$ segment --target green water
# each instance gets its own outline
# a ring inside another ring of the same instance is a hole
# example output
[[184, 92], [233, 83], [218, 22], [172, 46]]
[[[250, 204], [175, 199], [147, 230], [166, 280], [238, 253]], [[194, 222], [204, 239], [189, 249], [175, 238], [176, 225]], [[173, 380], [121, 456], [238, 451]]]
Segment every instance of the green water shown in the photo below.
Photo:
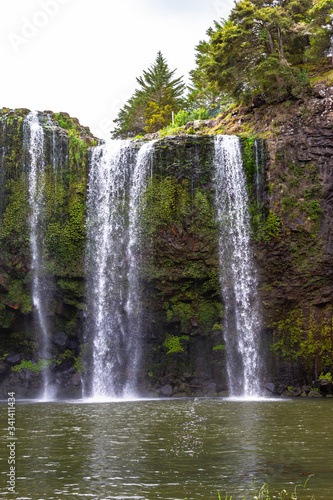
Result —
[[220, 399], [182, 399], [100, 403], [60, 402], [49, 403], [18, 402], [16, 409], [16, 494], [10, 495], [6, 486], [8, 469], [7, 426], [7, 404], [1, 402], [1, 422], [2, 444], [0, 457], [1, 479], [0, 498], [11, 499], [137, 499], [153, 500], [158, 499], [217, 499], [217, 493], [233, 495], [233, 500], [242, 499], [253, 492], [253, 481], [258, 486], [267, 481], [273, 490], [278, 491], [284, 486], [292, 493], [295, 484], [303, 484], [309, 474], [313, 474], [306, 491], [299, 489], [302, 500], [314, 495], [316, 499], [333, 500], [333, 399], [307, 400], [302, 399], [249, 402]]

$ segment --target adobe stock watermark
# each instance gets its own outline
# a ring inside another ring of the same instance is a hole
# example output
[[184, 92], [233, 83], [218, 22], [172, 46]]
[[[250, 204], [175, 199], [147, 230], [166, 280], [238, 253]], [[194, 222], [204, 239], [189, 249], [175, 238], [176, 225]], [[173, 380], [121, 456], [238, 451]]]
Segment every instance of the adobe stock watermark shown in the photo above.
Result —
[[9, 470], [7, 474], [7, 488], [10, 493], [15, 493], [16, 481], [16, 438], [15, 434], [16, 410], [15, 406], [16, 402], [14, 392], [8, 392], [8, 432], [7, 437], [8, 461]]
[[73, 0], [39, 0], [38, 3], [39, 7], [31, 16], [22, 18], [22, 23], [19, 32], [12, 32], [8, 33], [8, 38], [11, 45], [15, 52], [17, 53], [31, 40], [37, 36], [41, 29], [45, 28], [49, 21], [56, 16], [61, 11], [61, 7], [66, 5]]

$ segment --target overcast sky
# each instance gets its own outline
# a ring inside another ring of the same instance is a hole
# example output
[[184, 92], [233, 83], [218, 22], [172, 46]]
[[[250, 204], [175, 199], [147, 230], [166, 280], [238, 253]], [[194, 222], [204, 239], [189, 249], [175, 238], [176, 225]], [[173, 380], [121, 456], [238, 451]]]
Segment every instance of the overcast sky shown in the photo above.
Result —
[[220, 17], [227, 17], [233, 5], [234, 0], [16, 0], [3, 0], [0, 7], [1, 23], [0, 29], [2, 46], [0, 90], [1, 100], [0, 107], [18, 108], [23, 107], [33, 110], [65, 111], [80, 120], [81, 124], [88, 126], [97, 136], [107, 138], [114, 125], [112, 121], [137, 86], [136, 78], [154, 62], [157, 52], [161, 50], [171, 69], [177, 68], [176, 76], [184, 76], [188, 83], [188, 72], [195, 67], [195, 45], [206, 36], [206, 30]]

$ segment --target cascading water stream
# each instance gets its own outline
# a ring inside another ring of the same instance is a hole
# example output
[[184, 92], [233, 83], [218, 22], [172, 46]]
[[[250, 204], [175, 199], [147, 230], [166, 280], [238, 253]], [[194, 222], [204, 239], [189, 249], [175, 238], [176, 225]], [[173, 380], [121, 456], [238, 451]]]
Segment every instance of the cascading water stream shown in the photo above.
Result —
[[215, 178], [217, 221], [219, 225], [219, 248], [220, 278], [225, 308], [225, 315], [224, 334], [227, 352], [227, 366], [230, 389], [230, 395], [257, 396], [259, 392], [259, 370], [260, 366], [259, 351], [259, 339], [260, 319], [257, 295], [257, 276], [250, 245], [250, 220], [248, 210], [248, 199], [239, 138], [233, 136], [215, 136]]
[[[44, 144], [44, 131], [42, 126], [39, 121], [37, 112], [30, 112], [25, 119], [24, 124], [24, 136], [28, 139], [29, 149], [29, 166], [28, 179], [29, 183], [28, 196], [30, 212], [29, 222], [30, 232], [31, 267], [32, 277], [32, 296], [33, 304], [36, 310], [38, 323], [41, 335], [41, 345], [39, 353], [40, 357], [46, 361], [49, 357], [49, 340], [45, 299], [47, 292], [42, 276], [44, 266], [42, 257], [43, 247], [43, 238], [41, 232], [43, 226], [44, 214], [44, 203], [43, 203], [45, 179]], [[43, 382], [43, 399], [50, 399], [48, 369], [42, 370]]]
[[126, 142], [115, 141], [110, 144], [99, 146], [93, 149], [88, 190], [87, 210], [88, 214], [87, 253], [86, 267], [88, 276], [87, 299], [91, 317], [89, 329], [93, 339], [93, 352], [92, 395], [96, 397], [107, 396], [118, 396], [121, 391], [121, 379], [122, 359], [121, 352], [124, 348], [125, 330], [123, 318], [124, 296], [124, 282], [126, 274], [124, 259], [126, 252], [125, 232], [126, 224], [125, 210], [126, 192], [126, 187], [129, 177], [130, 151]]
[[50, 127], [52, 133], [51, 134], [51, 145], [50, 149], [51, 163], [52, 171], [54, 176], [56, 176], [59, 168], [56, 167], [60, 166], [59, 163], [57, 155], [56, 134], [56, 127], [50, 115], [47, 115], [48, 126]]
[[144, 145], [137, 155], [128, 141], [112, 141], [112, 142], [93, 148], [88, 186], [88, 199], [87, 203], [88, 219], [86, 270], [87, 274], [87, 309], [89, 313], [86, 337], [93, 337], [92, 356], [92, 396], [96, 398], [111, 397], [122, 397], [134, 395], [137, 371], [140, 354], [140, 305], [138, 249], [139, 238], [139, 205], [142, 189], [147, 177], [152, 146]]
[[52, 169], [52, 176], [56, 185], [59, 179], [60, 181], [64, 174], [64, 170], [68, 162], [69, 156], [69, 140], [67, 134], [61, 134], [62, 129], [53, 121], [52, 117], [49, 113], [47, 116], [47, 127], [50, 131], [49, 137], [50, 161]]
[[141, 305], [140, 272], [140, 218], [142, 205], [141, 201], [144, 187], [146, 186], [149, 170], [152, 171], [152, 157], [155, 141], [150, 141], [142, 146], [139, 151], [136, 160], [131, 182], [131, 186], [129, 200], [129, 237], [127, 249], [128, 273], [128, 289], [126, 305], [125, 307], [128, 319], [128, 328], [130, 333], [127, 345], [127, 350], [128, 356], [132, 358], [129, 372], [127, 376], [127, 382], [125, 390], [125, 394], [131, 395], [136, 393], [137, 372], [141, 353], [141, 341], [142, 323]]

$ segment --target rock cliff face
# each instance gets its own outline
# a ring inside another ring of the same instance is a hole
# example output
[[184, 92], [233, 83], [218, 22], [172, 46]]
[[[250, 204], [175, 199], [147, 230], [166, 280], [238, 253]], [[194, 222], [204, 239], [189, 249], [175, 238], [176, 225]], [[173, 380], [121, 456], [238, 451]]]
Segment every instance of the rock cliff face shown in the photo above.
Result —
[[281, 221], [281, 234], [258, 251], [258, 260], [263, 276], [262, 291], [266, 312], [266, 323], [273, 336], [273, 347], [277, 360], [277, 377], [283, 386], [304, 382], [309, 384], [321, 374], [332, 370], [333, 358], [332, 311], [333, 290], [332, 285], [332, 249], [333, 127], [333, 88], [322, 83], [313, 87], [312, 95], [301, 102], [286, 102], [272, 108], [255, 111], [256, 128], [260, 134], [266, 134], [270, 161], [268, 171], [270, 207]]
[[[224, 314], [219, 282], [217, 235], [215, 220], [213, 182], [213, 141], [211, 137], [186, 136], [181, 138], [173, 137], [158, 141], [155, 146], [153, 177], [145, 195], [144, 224], [151, 243], [146, 252], [144, 275], [147, 298], [146, 309], [151, 319], [147, 329], [147, 341], [151, 348], [147, 350], [147, 371], [157, 392], [165, 385], [172, 386], [172, 392], [178, 394], [209, 393], [226, 389], [225, 356], [223, 349], [222, 323]], [[148, 257], [149, 247], [152, 251]]]
[[[266, 364], [262, 382], [273, 382], [277, 391], [293, 385], [311, 384], [321, 374], [332, 370], [333, 360], [332, 306], [333, 300], [333, 88], [321, 83], [313, 87], [313, 94], [303, 101], [292, 101], [254, 109], [236, 109], [231, 114], [219, 117], [205, 132], [235, 133], [242, 135], [243, 157], [251, 203], [250, 208], [253, 224], [253, 243], [260, 279], [259, 290], [262, 306], [263, 322], [261, 351]], [[217, 233], [213, 198], [213, 137], [199, 134], [165, 138], [156, 142], [152, 181], [147, 187], [142, 218], [144, 227], [143, 270], [145, 333], [144, 363], [140, 373], [141, 391], [162, 394], [216, 394], [227, 388], [223, 334], [223, 307], [218, 276]], [[43, 278], [50, 290], [48, 321], [50, 325], [52, 365], [48, 368], [61, 396], [80, 396], [83, 376], [82, 355], [88, 348], [83, 339], [85, 296], [84, 262], [86, 181], [89, 162], [89, 150], [96, 142], [87, 129], [64, 113], [45, 112], [39, 116], [45, 130], [45, 246], [43, 250], [47, 265], [43, 272]], [[27, 201], [27, 147], [23, 140], [23, 120], [29, 111], [2, 109], [0, 129], [0, 212], [0, 380], [3, 392], [10, 387], [23, 397], [39, 394], [43, 365], [37, 367], [39, 334], [35, 328], [34, 308], [31, 298], [31, 258], [28, 229], [29, 207]]]

